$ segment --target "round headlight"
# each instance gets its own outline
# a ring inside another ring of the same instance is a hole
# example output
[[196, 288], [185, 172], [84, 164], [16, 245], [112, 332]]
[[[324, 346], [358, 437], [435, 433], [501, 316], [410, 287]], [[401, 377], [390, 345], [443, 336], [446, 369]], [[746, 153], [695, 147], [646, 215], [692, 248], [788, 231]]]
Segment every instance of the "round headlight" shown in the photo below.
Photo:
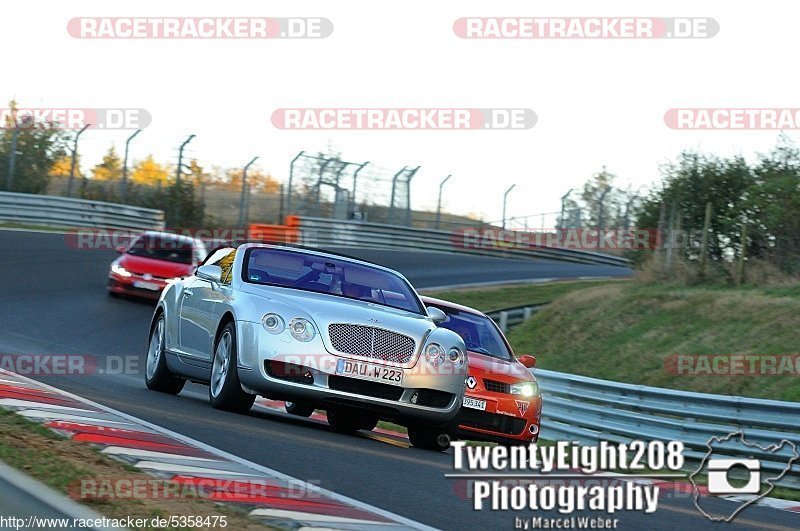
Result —
[[315, 328], [311, 322], [302, 318], [295, 318], [290, 321], [289, 326], [290, 332], [293, 337], [299, 341], [306, 342], [314, 338], [315, 334]]
[[449, 350], [448, 354], [448, 358], [453, 364], [460, 365], [464, 359], [463, 354], [461, 350], [455, 347], [454, 347]]
[[262, 324], [266, 331], [275, 334], [281, 333], [285, 327], [284, 322], [280, 315], [272, 313], [267, 313], [262, 318]]
[[513, 384], [510, 386], [510, 390], [511, 394], [520, 395], [524, 397], [528, 397], [539, 396], [539, 391], [538, 384], [534, 382], [524, 383]]
[[435, 343], [431, 343], [426, 347], [425, 351], [425, 355], [428, 362], [435, 366], [441, 364], [444, 359], [445, 355], [445, 350], [439, 345]]

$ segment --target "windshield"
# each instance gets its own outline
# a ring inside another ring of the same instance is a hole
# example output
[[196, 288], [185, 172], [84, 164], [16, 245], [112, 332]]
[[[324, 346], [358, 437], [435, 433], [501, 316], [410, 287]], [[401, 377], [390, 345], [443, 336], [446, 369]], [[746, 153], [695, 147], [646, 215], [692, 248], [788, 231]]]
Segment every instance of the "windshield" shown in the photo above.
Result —
[[511, 360], [512, 356], [495, 324], [488, 317], [441, 306], [435, 306], [447, 314], [447, 319], [438, 326], [451, 330], [461, 336], [465, 343], [467, 350], [505, 360]]
[[164, 235], [156, 234], [144, 234], [137, 239], [130, 247], [127, 251], [127, 254], [160, 260], [185, 264], [191, 264], [193, 261], [193, 247], [191, 242]]
[[385, 270], [331, 257], [326, 257], [279, 249], [259, 248], [248, 249], [244, 262], [243, 280], [252, 283], [287, 287], [355, 299], [387, 306], [426, 315], [417, 296], [407, 282], [399, 276]]

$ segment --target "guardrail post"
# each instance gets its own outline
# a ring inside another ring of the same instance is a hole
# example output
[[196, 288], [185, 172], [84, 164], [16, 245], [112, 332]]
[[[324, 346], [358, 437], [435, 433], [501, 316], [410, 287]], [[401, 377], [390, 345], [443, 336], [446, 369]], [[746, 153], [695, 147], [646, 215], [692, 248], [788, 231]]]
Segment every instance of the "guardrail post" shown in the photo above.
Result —
[[506, 334], [508, 327], [508, 312], [506, 311], [501, 311], [499, 315], [499, 321], [498, 325], [502, 332]]
[[527, 320], [531, 317], [532, 313], [532, 308], [530, 307], [525, 307], [523, 310], [523, 321]]

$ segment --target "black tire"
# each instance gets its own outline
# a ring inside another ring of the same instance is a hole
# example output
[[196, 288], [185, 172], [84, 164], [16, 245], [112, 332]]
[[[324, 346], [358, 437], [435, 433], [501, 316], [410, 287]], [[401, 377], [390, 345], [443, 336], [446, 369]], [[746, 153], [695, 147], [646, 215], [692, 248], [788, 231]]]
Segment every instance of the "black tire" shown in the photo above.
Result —
[[376, 417], [364, 417], [362, 425], [360, 429], [367, 431], [371, 431], [374, 430], [378, 423], [379, 419]]
[[238, 375], [238, 370], [235, 326], [233, 322], [228, 322], [218, 335], [214, 345], [214, 352], [212, 360], [212, 370], [209, 385], [209, 397], [212, 408], [239, 413], [245, 413], [250, 410], [255, 400], [256, 396], [243, 391]]
[[363, 416], [344, 410], [327, 410], [326, 414], [328, 422], [334, 432], [344, 434], [352, 434], [363, 428], [365, 418]]
[[420, 426], [408, 426], [408, 432], [409, 440], [414, 447], [442, 452], [446, 451], [450, 446], [450, 442], [453, 438], [451, 433], [447, 429], [443, 428]]
[[287, 401], [285, 404], [285, 409], [287, 413], [298, 416], [305, 417], [310, 417], [313, 413], [315, 409], [312, 405], [305, 403], [300, 402], [296, 402]]
[[185, 380], [172, 374], [167, 366], [165, 356], [165, 321], [163, 313], [158, 316], [156, 323], [152, 327], [148, 344], [148, 351], [146, 361], [145, 382], [148, 389], [169, 394], [176, 395], [181, 391], [185, 384]]

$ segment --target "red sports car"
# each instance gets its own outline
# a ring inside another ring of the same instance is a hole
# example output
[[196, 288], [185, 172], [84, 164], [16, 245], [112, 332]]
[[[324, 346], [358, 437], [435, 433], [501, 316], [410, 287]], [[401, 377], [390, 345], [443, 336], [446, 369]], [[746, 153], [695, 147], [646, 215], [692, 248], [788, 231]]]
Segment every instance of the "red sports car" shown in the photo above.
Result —
[[460, 438], [517, 444], [538, 441], [542, 401], [538, 383], [529, 369], [535, 365], [535, 358], [531, 356], [516, 357], [504, 335], [492, 319], [478, 310], [430, 297], [421, 297], [425, 305], [439, 308], [447, 315], [447, 319], [439, 325], [457, 333], [464, 339], [468, 353], [469, 370], [463, 405], [458, 417]]
[[135, 238], [130, 245], [117, 249], [121, 254], [110, 266], [107, 289], [111, 295], [124, 295], [152, 299], [158, 299], [162, 290], [170, 283], [182, 277], [191, 275], [197, 266], [205, 257], [207, 253], [206, 246], [201, 240], [180, 235], [161, 232], [148, 231]]

